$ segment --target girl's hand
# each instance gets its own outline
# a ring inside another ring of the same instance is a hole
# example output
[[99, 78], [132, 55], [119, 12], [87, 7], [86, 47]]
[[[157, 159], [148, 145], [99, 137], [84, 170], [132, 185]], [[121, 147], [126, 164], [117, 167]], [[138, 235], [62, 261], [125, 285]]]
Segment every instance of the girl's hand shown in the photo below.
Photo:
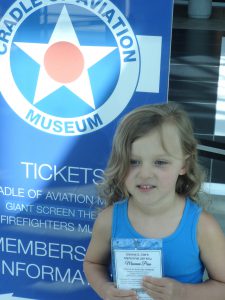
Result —
[[131, 290], [124, 290], [116, 288], [113, 283], [106, 283], [103, 287], [104, 291], [105, 289], [104, 296], [103, 300], [137, 300], [137, 295], [135, 291]]
[[155, 278], [146, 276], [143, 280], [143, 287], [147, 294], [155, 300], [179, 300], [183, 298], [184, 290], [184, 284], [169, 278]]

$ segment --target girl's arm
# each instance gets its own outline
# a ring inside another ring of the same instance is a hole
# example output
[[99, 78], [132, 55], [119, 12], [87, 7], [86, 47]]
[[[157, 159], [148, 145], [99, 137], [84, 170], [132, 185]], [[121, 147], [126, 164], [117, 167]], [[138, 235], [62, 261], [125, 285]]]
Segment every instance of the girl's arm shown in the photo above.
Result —
[[198, 241], [200, 249], [200, 255], [208, 273], [209, 279], [202, 284], [196, 286], [188, 286], [186, 290], [187, 299], [198, 299], [201, 297], [206, 300], [208, 299], [221, 300], [225, 300], [225, 236], [216, 220], [209, 213], [203, 212], [200, 217], [198, 229]]
[[110, 263], [111, 251], [111, 238], [112, 216], [112, 207], [108, 207], [101, 212], [95, 222], [90, 243], [85, 257], [83, 266], [85, 274], [89, 283], [96, 292], [102, 299], [113, 300], [136, 300], [136, 293], [133, 291], [120, 290], [115, 287], [109, 276], [108, 271], [108, 267]]
[[203, 283], [197, 284], [183, 284], [177, 281], [167, 278], [152, 278], [148, 277], [144, 278], [143, 285], [146, 290], [155, 300], [159, 299], [164, 300], [197, 300], [201, 299], [208, 300], [225, 300], [225, 237], [220, 227], [213, 217], [207, 213], [203, 212], [200, 218], [198, 228], [198, 239], [201, 258], [205, 266], [209, 276], [209, 279]]

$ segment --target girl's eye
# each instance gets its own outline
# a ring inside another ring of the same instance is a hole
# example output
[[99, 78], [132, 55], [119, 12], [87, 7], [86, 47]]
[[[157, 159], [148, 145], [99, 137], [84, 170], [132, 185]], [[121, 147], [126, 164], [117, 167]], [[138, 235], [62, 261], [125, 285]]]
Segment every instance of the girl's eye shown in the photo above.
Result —
[[130, 161], [130, 165], [133, 166], [137, 166], [141, 164], [142, 163], [138, 160], [131, 159]]
[[167, 165], [168, 163], [168, 161], [162, 160], [156, 160], [154, 164], [159, 167], [163, 167]]

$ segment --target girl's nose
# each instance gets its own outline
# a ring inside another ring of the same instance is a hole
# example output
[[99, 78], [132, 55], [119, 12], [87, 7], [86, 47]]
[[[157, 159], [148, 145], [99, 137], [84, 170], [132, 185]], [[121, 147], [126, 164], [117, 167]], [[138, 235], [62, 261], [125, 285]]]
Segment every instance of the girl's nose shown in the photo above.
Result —
[[154, 175], [153, 174], [152, 166], [151, 166], [148, 164], [143, 164], [140, 169], [140, 173], [139, 174], [141, 178], [150, 178]]

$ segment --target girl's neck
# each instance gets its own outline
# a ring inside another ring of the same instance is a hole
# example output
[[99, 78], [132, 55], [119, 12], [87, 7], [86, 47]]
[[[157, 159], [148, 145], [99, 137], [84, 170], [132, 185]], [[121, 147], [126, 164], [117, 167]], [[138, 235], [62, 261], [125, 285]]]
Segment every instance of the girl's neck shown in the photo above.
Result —
[[171, 203], [171, 205], [166, 204], [162, 207], [156, 206], [158, 207], [151, 207], [148, 209], [144, 208], [136, 207], [134, 201], [133, 203], [131, 198], [128, 205], [128, 217], [131, 224], [138, 233], [147, 238], [163, 238], [168, 236], [172, 234], [176, 229], [179, 224], [182, 217], [185, 205], [185, 199], [180, 197], [175, 197]]
[[148, 206], [144, 205], [143, 206], [139, 203], [135, 201], [132, 200], [132, 196], [129, 200], [129, 209], [137, 214], [149, 217], [153, 216], [155, 217], [162, 216], [171, 212], [173, 212], [182, 207], [185, 199], [177, 194], [173, 194], [175, 195], [158, 203], [152, 204]]

